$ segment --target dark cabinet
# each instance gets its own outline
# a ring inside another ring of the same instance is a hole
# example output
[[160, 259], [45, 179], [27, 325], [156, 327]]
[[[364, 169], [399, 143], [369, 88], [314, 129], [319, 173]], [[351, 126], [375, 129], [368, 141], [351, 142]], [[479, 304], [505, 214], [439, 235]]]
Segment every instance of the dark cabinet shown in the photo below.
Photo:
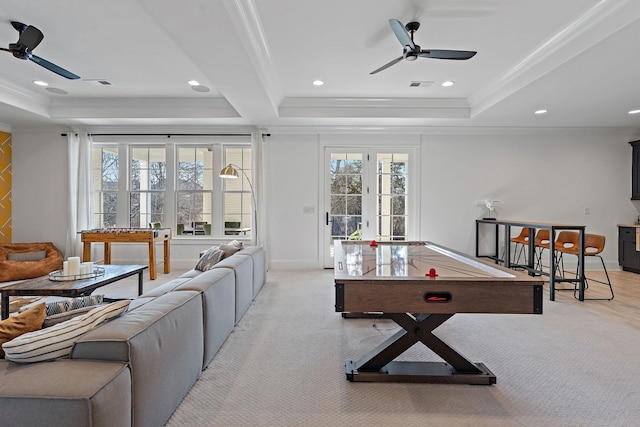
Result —
[[640, 252], [636, 251], [636, 227], [619, 227], [619, 237], [618, 241], [619, 245], [618, 252], [618, 261], [623, 270], [640, 273]]
[[628, 142], [632, 145], [632, 189], [631, 200], [640, 200], [640, 140]]

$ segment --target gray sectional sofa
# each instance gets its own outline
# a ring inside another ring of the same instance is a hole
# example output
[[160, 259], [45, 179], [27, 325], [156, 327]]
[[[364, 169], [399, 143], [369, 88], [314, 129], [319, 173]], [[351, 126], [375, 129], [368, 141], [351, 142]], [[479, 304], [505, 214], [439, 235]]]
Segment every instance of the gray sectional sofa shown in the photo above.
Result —
[[74, 346], [69, 359], [29, 364], [20, 364], [0, 359], [0, 426], [163, 426], [218, 351], [266, 282], [265, 253], [261, 247], [250, 246], [221, 261], [208, 271], [189, 270], [179, 278], [166, 283], [132, 301], [127, 312], [81, 336]]

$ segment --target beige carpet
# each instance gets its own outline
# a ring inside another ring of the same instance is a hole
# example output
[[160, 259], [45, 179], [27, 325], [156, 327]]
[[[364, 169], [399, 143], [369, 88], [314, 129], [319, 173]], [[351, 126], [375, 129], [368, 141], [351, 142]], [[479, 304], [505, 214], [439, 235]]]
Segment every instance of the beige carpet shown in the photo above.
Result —
[[[331, 270], [323, 271], [269, 271], [267, 284], [213, 361], [169, 421], [167, 426], [426, 426], [634, 426], [640, 424], [640, 331], [607, 321], [584, 309], [579, 301], [551, 302], [545, 299], [544, 315], [457, 315], [434, 332], [474, 362], [483, 362], [497, 375], [497, 384], [492, 386], [372, 383], [350, 383], [344, 377], [344, 359], [359, 357], [398, 329], [391, 322], [366, 319], [344, 319], [333, 310], [334, 300]], [[416, 345], [406, 353], [408, 359], [438, 359], [421, 345]]]

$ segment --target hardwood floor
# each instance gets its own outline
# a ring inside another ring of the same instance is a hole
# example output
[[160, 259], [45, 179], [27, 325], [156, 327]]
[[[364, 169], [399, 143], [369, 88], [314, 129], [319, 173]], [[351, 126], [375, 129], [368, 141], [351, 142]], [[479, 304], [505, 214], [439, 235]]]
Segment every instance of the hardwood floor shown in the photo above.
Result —
[[[573, 298], [573, 291], [556, 291], [556, 301], [567, 302], [574, 302], [583, 305], [584, 309], [609, 319], [631, 327], [640, 330], [640, 274], [621, 271], [608, 271], [615, 297], [612, 301], [600, 300], [586, 300], [581, 302]], [[608, 286], [592, 281], [585, 293], [585, 298], [600, 298], [609, 296]], [[586, 279], [607, 280], [603, 271], [586, 271]], [[546, 303], [553, 303], [548, 301], [548, 281], [545, 285], [546, 295]]]

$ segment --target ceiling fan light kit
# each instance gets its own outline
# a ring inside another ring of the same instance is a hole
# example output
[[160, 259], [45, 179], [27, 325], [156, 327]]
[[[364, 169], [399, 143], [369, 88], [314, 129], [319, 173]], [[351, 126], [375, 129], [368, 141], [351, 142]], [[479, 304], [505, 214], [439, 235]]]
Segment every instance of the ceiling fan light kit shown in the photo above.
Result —
[[419, 57], [438, 59], [457, 60], [466, 60], [472, 58], [478, 52], [474, 51], [431, 49], [422, 50], [420, 46], [414, 43], [414, 33], [420, 26], [420, 22], [410, 22], [404, 26], [398, 19], [390, 19], [389, 23], [397, 39], [403, 47], [403, 55], [391, 61], [379, 68], [369, 74], [375, 74], [403, 60], [414, 61]]
[[19, 40], [15, 43], [10, 43], [8, 48], [0, 48], [0, 50], [12, 53], [14, 57], [24, 60], [29, 60], [59, 75], [68, 79], [79, 79], [80, 77], [40, 57], [33, 55], [33, 51], [40, 43], [44, 37], [43, 33], [34, 26], [24, 24], [13, 20], [11, 24], [19, 33]]

